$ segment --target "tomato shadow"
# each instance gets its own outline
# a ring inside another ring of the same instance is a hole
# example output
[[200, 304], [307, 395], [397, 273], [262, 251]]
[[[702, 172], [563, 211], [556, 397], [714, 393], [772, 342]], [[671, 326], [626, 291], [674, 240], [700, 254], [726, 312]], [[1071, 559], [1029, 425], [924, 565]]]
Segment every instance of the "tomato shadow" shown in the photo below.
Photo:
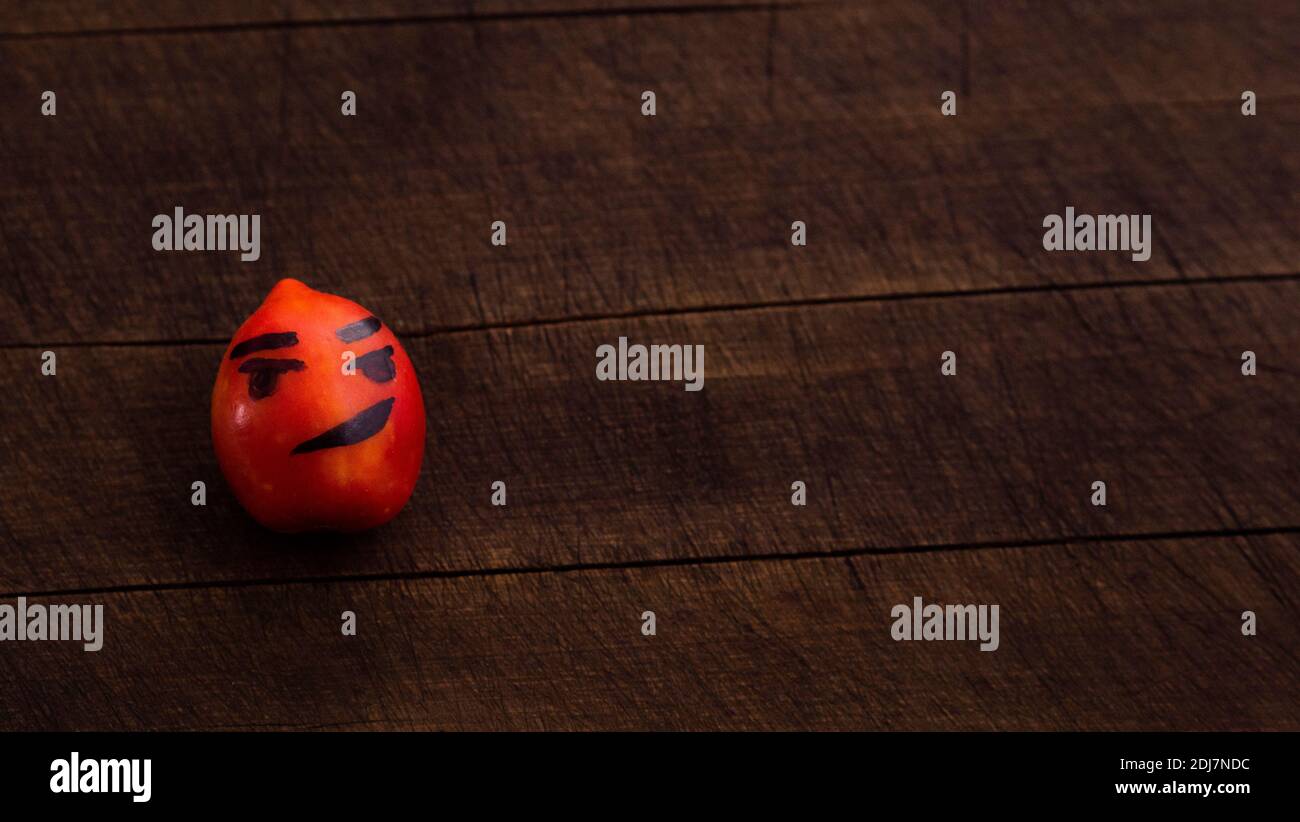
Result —
[[378, 573], [388, 569], [384, 559], [388, 528], [384, 526], [358, 533], [344, 533], [333, 531], [319, 531], [288, 534], [275, 532], [257, 523], [231, 496], [217, 504], [230, 508], [219, 518], [228, 530], [228, 540], [236, 556], [231, 558], [241, 567], [241, 575], [254, 575], [264, 579], [308, 578]]

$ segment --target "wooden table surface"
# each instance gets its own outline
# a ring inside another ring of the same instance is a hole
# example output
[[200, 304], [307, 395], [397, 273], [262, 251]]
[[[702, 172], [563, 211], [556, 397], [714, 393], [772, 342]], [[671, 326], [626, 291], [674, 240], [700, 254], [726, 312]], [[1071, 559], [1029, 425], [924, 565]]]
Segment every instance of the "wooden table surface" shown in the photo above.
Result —
[[[0, 729], [394, 728], [399, 729], [1300, 729], [1300, 151], [1300, 10], [1291, 2], [900, 2], [787, 4], [630, 0], [315, 3], [78, 3], [0, 7], [0, 598], [105, 604], [104, 650], [52, 642], [0, 643]], [[277, 536], [253, 524], [226, 489], [211, 448], [207, 401], [224, 344], [273, 284], [286, 275], [357, 300], [398, 330], [422, 378], [430, 429], [423, 473], [406, 512], [363, 536]], [[706, 388], [595, 381], [595, 348], [620, 337], [706, 346]], [[178, 204], [193, 213], [261, 213], [262, 258], [154, 252], [150, 219]], [[1044, 252], [1042, 218], [1069, 206], [1083, 213], [1151, 213], [1152, 256]], [[1001, 647], [890, 639], [893, 605], [925, 602], [999, 604]], [[489, 243], [491, 221], [508, 222], [508, 246]], [[942, 91], [957, 91], [958, 116], [940, 116]], [[357, 117], [340, 116], [342, 90], [357, 92]], [[790, 245], [791, 221], [807, 222], [808, 246]], [[942, 351], [958, 352], [958, 375], [940, 376]], [[39, 116], [44, 89], [57, 91], [57, 116]], [[793, 481], [807, 483], [808, 506], [790, 505]], [[40, 375], [44, 350], [58, 353], [57, 376]], [[507, 482], [508, 506], [488, 502], [495, 480]], [[1091, 505], [1092, 481], [1107, 482], [1108, 505]], [[341, 635], [342, 611], [357, 613], [358, 636]], [[639, 113], [645, 89], [657, 92], [657, 116]], [[190, 505], [192, 482], [207, 483], [207, 506]], [[1257, 93], [1258, 115], [1241, 115], [1244, 89]], [[1241, 374], [1242, 351], [1256, 352], [1258, 375]], [[1256, 613], [1258, 635], [1242, 636], [1245, 610]], [[640, 632], [645, 610], [656, 612], [656, 636]]]

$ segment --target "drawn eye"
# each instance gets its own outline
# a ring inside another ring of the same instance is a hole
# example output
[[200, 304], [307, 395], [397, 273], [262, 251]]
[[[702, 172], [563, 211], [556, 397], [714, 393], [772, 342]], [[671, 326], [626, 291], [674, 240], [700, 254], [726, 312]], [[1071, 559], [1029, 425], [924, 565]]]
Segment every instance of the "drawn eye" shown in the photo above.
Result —
[[279, 376], [284, 373], [304, 371], [306, 367], [302, 360], [292, 359], [252, 358], [241, 364], [237, 371], [249, 374], [249, 397], [256, 401], [271, 396], [277, 388]]
[[363, 355], [356, 360], [356, 365], [368, 379], [378, 383], [388, 382], [395, 378], [396, 370], [392, 357], [395, 349], [390, 345]]

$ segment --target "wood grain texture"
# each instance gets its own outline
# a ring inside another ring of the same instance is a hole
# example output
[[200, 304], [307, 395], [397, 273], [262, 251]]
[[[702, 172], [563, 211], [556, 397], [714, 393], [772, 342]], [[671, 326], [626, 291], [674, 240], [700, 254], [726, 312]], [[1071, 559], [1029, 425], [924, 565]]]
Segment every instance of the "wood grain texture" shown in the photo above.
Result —
[[1129, 105], [1136, 114], [1152, 101], [1222, 100], [1222, 112], [1238, 116], [1242, 92], [1250, 88], [1261, 99], [1293, 107], [1300, 89], [1299, 54], [1296, 44], [1300, 35], [1300, 7], [1284, 0], [1248, 0], [1227, 4], [1210, 0], [1112, 0], [1084, 4], [1027, 0], [966, 0], [972, 70], [971, 95], [982, 102], [991, 98], [1006, 106], [1037, 109], [1099, 105]]
[[[928, 554], [423, 580], [136, 592], [95, 597], [105, 605], [105, 646], [90, 654], [71, 643], [3, 643], [0, 649], [0, 728], [83, 729], [612, 729], [1300, 729], [1298, 558], [1293, 538], [1233, 539]], [[895, 642], [890, 638], [891, 608], [918, 595], [926, 602], [998, 604], [1000, 648], [986, 653], [970, 642]], [[1241, 611], [1256, 611], [1259, 635], [1241, 636]], [[341, 612], [357, 614], [358, 636], [341, 636]], [[655, 611], [657, 636], [640, 635], [640, 614]]]
[[[12, 273], [0, 286], [0, 344], [224, 339], [280, 276], [295, 276], [355, 297], [404, 333], [703, 307], [1084, 283], [1294, 273], [1300, 249], [1294, 218], [1300, 97], [1267, 98], [1262, 116], [1241, 117], [1233, 96], [1214, 98], [1227, 82], [1199, 81], [1207, 61], [1191, 49], [1176, 16], [1143, 19], [1159, 93], [1141, 98], [1144, 63], [1136, 62], [1106, 99], [1080, 95], [1081, 105], [1046, 95], [1047, 110], [995, 91], [1040, 73], [1044, 44], [1028, 36], [1014, 41], [994, 14], [965, 50], [958, 6], [926, 3], [684, 15], [458, 22], [430, 25], [258, 30], [6, 42], [0, 66], [0, 104], [17, 115], [0, 118], [0, 141], [13, 161], [0, 165], [0, 258]], [[1113, 257], [1041, 253], [1042, 218], [1069, 205], [1095, 213], [1152, 213], [1157, 246], [1147, 264]], [[195, 213], [260, 213], [263, 258], [246, 264], [230, 253], [159, 253], [150, 247], [152, 217], [180, 205]], [[1300, 58], [1275, 43], [1295, 40], [1284, 24], [1243, 42], [1225, 37], [1218, 47], [1248, 65], [1256, 53], [1273, 56], [1268, 77], [1300, 77]], [[938, 94], [972, 77], [990, 91], [973, 91], [955, 119], [938, 115]], [[58, 118], [38, 117], [40, 91], [61, 89]], [[340, 117], [337, 99], [344, 88], [357, 90], [360, 115]], [[640, 117], [639, 96], [648, 87], [659, 93], [659, 116]], [[489, 225], [498, 218], [509, 223], [509, 247], [491, 247]], [[807, 248], [789, 246], [790, 223], [799, 218], [810, 227]], [[1046, 28], [1060, 43], [1070, 31], [1059, 23]]]
[[[426, 393], [430, 436], [423, 473], [408, 510], [384, 528], [362, 537], [285, 539], [260, 530], [230, 498], [210, 451], [207, 398], [220, 346], [78, 347], [61, 351], [58, 377], [41, 377], [37, 350], [5, 350], [0, 421], [3, 546], [0, 592], [35, 591], [160, 583], [572, 565], [829, 550], [1052, 540], [1071, 537], [1300, 526], [1300, 430], [1296, 429], [1300, 327], [1292, 322], [1300, 285], [1292, 281], [908, 300], [640, 318], [432, 336], [405, 341]], [[609, 383], [595, 379], [596, 348], [624, 335], [634, 342], [705, 345], [705, 389], [691, 394], [678, 383]], [[189, 505], [193, 481], [208, 483], [208, 507]], [[958, 376], [940, 376], [940, 353], [957, 352]], [[1091, 483], [1108, 482], [1108, 507], [1090, 505]], [[794, 480], [808, 483], [808, 507], [789, 504]], [[490, 485], [507, 482], [507, 507], [489, 506]], [[1240, 375], [1242, 350], [1258, 356], [1259, 376]]]
[[0, 6], [0, 34], [42, 35], [140, 30], [161, 31], [199, 27], [276, 26], [300, 26], [336, 23], [372, 23], [414, 21], [436, 21], [441, 19], [594, 14], [698, 12], [715, 13], [738, 7], [793, 5], [769, 0], [559, 0], [350, 0], [347, 4], [325, 0], [225, 0], [198, 4], [184, 0], [63, 0], [59, 2], [36, 2]]

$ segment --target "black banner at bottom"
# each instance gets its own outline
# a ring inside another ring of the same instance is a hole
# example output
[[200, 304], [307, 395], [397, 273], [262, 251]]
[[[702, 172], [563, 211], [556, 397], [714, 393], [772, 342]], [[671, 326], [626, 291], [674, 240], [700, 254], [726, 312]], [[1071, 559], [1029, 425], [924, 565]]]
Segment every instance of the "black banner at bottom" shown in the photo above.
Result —
[[1121, 807], [1185, 809], [1191, 802], [1213, 811], [1236, 810], [1258, 802], [1280, 803], [1292, 795], [1298, 738], [1296, 734], [1109, 733], [643, 734], [559, 734], [289, 733], [180, 734], [17, 733], [0, 736], [0, 802], [8, 811], [23, 808], [76, 811], [234, 810], [281, 807], [299, 812], [381, 808], [397, 801], [438, 814], [471, 799], [494, 811], [504, 803], [610, 813], [628, 802], [640, 812], [702, 810], [713, 804], [733, 813], [748, 805], [774, 810], [774, 803], [795, 803], [805, 812], [832, 812], [846, 802], [865, 811], [882, 801], [912, 803], [929, 810], [950, 804], [969, 810]]

